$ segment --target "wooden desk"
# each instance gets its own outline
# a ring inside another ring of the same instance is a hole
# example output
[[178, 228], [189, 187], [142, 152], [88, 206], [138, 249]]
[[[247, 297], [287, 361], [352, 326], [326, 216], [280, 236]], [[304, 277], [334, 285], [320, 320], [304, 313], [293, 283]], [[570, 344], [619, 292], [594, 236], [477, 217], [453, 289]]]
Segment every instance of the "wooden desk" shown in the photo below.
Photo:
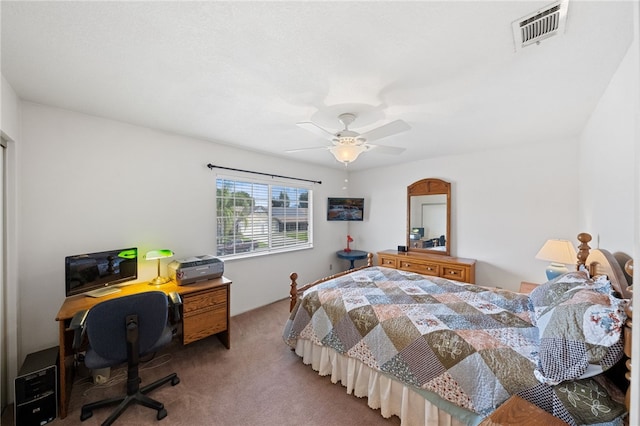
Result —
[[230, 292], [231, 281], [225, 277], [179, 286], [174, 281], [158, 286], [150, 285], [146, 282], [133, 284], [121, 287], [120, 292], [97, 298], [79, 295], [66, 298], [55, 319], [59, 322], [59, 346], [60, 350], [59, 377], [60, 384], [59, 413], [60, 418], [66, 418], [73, 379], [73, 343], [74, 331], [69, 329], [70, 321], [77, 312], [89, 309], [93, 306], [103, 301], [141, 292], [159, 290], [168, 293], [175, 291], [179, 293], [183, 299], [182, 314], [182, 341], [185, 345], [211, 335], [216, 334], [226, 348], [230, 348], [229, 310]]

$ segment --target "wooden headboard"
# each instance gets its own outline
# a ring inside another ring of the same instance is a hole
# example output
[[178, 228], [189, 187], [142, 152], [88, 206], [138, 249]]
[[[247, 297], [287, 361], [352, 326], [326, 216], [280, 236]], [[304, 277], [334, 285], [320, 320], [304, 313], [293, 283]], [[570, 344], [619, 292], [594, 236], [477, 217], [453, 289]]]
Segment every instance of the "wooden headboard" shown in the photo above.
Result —
[[[623, 253], [617, 252], [613, 254], [606, 250], [600, 249], [595, 249], [591, 250], [587, 243], [591, 240], [591, 235], [584, 233], [578, 234], [578, 239], [581, 243], [579, 246], [577, 267], [584, 265], [588, 270], [591, 276], [600, 275], [606, 275], [609, 279], [614, 289], [619, 293], [621, 297], [632, 301], [633, 297], [632, 277], [633, 273], [633, 262], [630, 256]], [[631, 301], [625, 310], [627, 317], [624, 329], [624, 353], [627, 358], [625, 365], [626, 367], [625, 377], [628, 382], [631, 378], [631, 371], [632, 321], [633, 311]], [[625, 405], [629, 411], [631, 407], [631, 386], [629, 386], [626, 393], [625, 400]]]
[[631, 257], [623, 253], [617, 252], [613, 254], [606, 250], [602, 249], [592, 249], [588, 246], [588, 242], [591, 241], [591, 235], [586, 233], [582, 233], [578, 235], [578, 239], [581, 243], [579, 247], [577, 267], [584, 265], [592, 276], [599, 275], [606, 275], [609, 279], [613, 287], [619, 294], [622, 298], [631, 299], [632, 290], [631, 286], [632, 280], [630, 273], [625, 273], [626, 264], [632, 265]]

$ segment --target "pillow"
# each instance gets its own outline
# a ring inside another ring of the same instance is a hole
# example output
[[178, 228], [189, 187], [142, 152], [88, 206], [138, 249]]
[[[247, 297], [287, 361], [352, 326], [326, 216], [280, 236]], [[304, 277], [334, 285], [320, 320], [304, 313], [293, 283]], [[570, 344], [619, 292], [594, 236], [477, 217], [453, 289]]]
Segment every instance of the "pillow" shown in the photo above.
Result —
[[590, 377], [608, 369], [614, 365], [623, 355], [622, 329], [626, 316], [624, 310], [627, 300], [615, 298], [609, 281], [603, 275], [593, 280], [589, 279], [557, 296], [556, 300], [538, 310], [536, 324], [539, 331], [540, 344], [538, 358], [538, 367], [535, 372], [536, 377], [543, 383], [554, 385], [566, 380]]
[[[565, 382], [552, 388], [553, 392], [552, 398], [554, 415], [567, 422], [580, 425], [622, 425], [627, 411], [624, 405], [624, 394], [609, 381], [602, 381], [607, 377], [604, 375], [592, 378]], [[562, 415], [566, 411], [569, 417]], [[618, 399], [622, 393], [622, 400]]]
[[577, 285], [579, 285], [589, 280], [589, 277], [586, 271], [573, 271], [561, 275], [549, 281], [534, 288], [530, 294], [530, 298], [535, 306], [548, 306], [560, 295], [564, 293], [569, 289]]
[[529, 296], [535, 314], [533, 317], [533, 324], [535, 325], [540, 312], [556, 301], [568, 290], [574, 287], [585, 284], [590, 281], [588, 274], [584, 271], [573, 271], [561, 275], [533, 289]]

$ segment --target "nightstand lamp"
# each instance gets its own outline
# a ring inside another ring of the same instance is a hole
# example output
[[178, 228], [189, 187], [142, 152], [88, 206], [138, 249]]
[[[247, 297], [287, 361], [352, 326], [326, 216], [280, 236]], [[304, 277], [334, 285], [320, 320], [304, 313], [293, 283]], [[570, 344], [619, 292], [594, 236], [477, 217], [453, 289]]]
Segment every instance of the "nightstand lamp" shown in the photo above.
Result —
[[549, 261], [551, 262], [546, 271], [547, 279], [551, 280], [564, 273], [568, 272], [566, 265], [576, 263], [577, 254], [574, 247], [570, 241], [565, 240], [549, 239], [543, 246], [535, 256], [536, 259]]
[[157, 260], [157, 277], [150, 281], [149, 285], [161, 285], [166, 283], [170, 281], [170, 277], [162, 277], [160, 274], [160, 263], [161, 259], [171, 257], [175, 254], [171, 250], [165, 249], [155, 250], [150, 251], [145, 254], [145, 260]]

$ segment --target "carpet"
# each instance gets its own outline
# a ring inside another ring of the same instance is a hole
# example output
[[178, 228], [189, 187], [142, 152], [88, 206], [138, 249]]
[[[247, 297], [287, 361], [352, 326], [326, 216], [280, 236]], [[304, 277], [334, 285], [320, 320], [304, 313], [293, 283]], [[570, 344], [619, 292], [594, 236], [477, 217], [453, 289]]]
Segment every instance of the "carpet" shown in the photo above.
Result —
[[[130, 407], [116, 420], [115, 425], [159, 424], [164, 425], [239, 425], [291, 426], [308, 425], [397, 425], [401, 422], [396, 416], [384, 420], [379, 411], [368, 408], [366, 400], [347, 394], [343, 385], [330, 383], [330, 377], [321, 377], [292, 352], [282, 340], [282, 331], [288, 315], [289, 300], [286, 299], [230, 318], [231, 349], [227, 350], [214, 335], [183, 347], [177, 338], [168, 347], [140, 365], [141, 386], [175, 371], [182, 382], [175, 386], [166, 385], [151, 392], [150, 397], [163, 402], [168, 413], [167, 417], [158, 423], [155, 410], [135, 405]], [[96, 410], [91, 418], [83, 422], [79, 420], [81, 406], [86, 403], [125, 393], [126, 369], [124, 365], [111, 371], [109, 380], [103, 385], [94, 385], [89, 377], [76, 378], [71, 395], [68, 417], [54, 421], [51, 425], [98, 425], [108, 417], [112, 407]], [[13, 418], [4, 413], [2, 424], [13, 425]]]

